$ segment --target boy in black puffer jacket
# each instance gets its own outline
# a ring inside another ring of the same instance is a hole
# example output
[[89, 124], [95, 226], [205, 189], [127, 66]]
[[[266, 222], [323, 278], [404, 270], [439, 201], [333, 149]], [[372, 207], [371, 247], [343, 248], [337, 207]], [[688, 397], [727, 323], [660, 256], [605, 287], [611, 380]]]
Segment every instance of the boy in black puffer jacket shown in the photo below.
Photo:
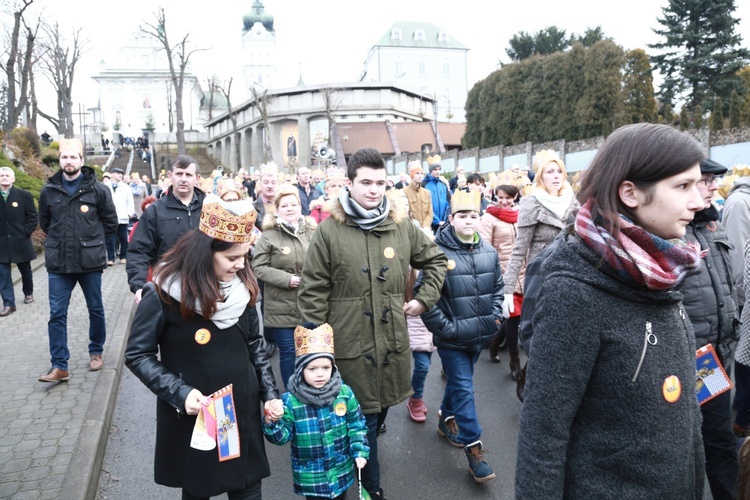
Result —
[[433, 307], [421, 316], [426, 326], [432, 333], [447, 379], [447, 383], [441, 407], [438, 433], [455, 446], [465, 448], [471, 472], [477, 482], [484, 482], [493, 479], [495, 475], [490, 466], [483, 460], [481, 434], [474, 399], [473, 379], [474, 366], [482, 349], [487, 346], [496, 331], [502, 312], [503, 290], [504, 285], [497, 253], [491, 245], [483, 241], [478, 235], [480, 202], [480, 192], [456, 191], [451, 202], [451, 215], [448, 223], [438, 229], [435, 242], [448, 258], [448, 268], [440, 299]]

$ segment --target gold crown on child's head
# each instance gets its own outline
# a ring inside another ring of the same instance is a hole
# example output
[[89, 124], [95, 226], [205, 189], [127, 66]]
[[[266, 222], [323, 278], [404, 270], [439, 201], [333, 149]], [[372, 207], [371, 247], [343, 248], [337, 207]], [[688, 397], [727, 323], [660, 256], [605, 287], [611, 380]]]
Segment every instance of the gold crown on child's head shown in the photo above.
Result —
[[454, 193], [451, 199], [451, 214], [455, 214], [456, 212], [467, 211], [471, 211], [480, 212], [481, 208], [481, 194], [478, 190], [472, 191], [468, 191], [457, 189]]
[[435, 155], [429, 156], [427, 157], [427, 161], [428, 165], [440, 165], [442, 160], [440, 156], [436, 154]]
[[326, 323], [313, 329], [309, 329], [302, 326], [297, 326], [294, 331], [295, 351], [296, 358], [304, 355], [318, 353], [334, 354], [333, 328]]
[[199, 230], [212, 238], [232, 243], [244, 243], [252, 241], [254, 224], [257, 214], [248, 200], [232, 202], [224, 202], [217, 195], [209, 194], [205, 198], [201, 212]]

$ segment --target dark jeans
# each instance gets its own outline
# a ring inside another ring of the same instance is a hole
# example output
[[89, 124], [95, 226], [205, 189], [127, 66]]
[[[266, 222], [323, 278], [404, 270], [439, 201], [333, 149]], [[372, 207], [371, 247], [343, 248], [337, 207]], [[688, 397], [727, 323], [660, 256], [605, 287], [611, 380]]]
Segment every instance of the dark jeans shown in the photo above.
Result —
[[471, 352], [440, 348], [436, 349], [440, 357], [447, 380], [443, 399], [441, 405], [442, 418], [453, 416], [459, 429], [457, 440], [464, 445], [468, 445], [480, 440], [482, 429], [479, 423], [475, 403], [473, 381], [474, 367], [479, 357], [479, 352]]
[[735, 385], [736, 389], [734, 403], [737, 411], [735, 423], [744, 428], [750, 426], [750, 367], [744, 365], [735, 361], [734, 365], [735, 369]]
[[518, 339], [518, 335], [521, 316], [517, 316], [504, 319], [500, 328], [499, 333], [500, 337], [506, 339], [509, 352], [514, 353], [519, 352]]
[[714, 500], [733, 500], [738, 476], [738, 458], [736, 450], [736, 438], [732, 429], [731, 404], [731, 391], [728, 391], [701, 405], [701, 411], [703, 419], [702, 430], [706, 463], [706, 473]]
[[[347, 494], [345, 490], [342, 494], [332, 499], [335, 500], [346, 500], [347, 496]], [[329, 500], [329, 499], [321, 497], [317, 497], [305, 496], [305, 500]], [[356, 485], [351, 488], [357, 488]]]
[[380, 474], [378, 458], [377, 430], [382, 422], [384, 422], [389, 408], [385, 408], [379, 413], [365, 414], [365, 418], [367, 427], [367, 436], [370, 449], [370, 457], [361, 474], [363, 487], [370, 493], [376, 493], [381, 489], [380, 482]]
[[411, 381], [412, 388], [414, 392], [413, 398], [418, 399], [422, 399], [423, 397], [425, 381], [428, 374], [431, 363], [432, 352], [420, 351], [412, 351], [413, 365], [413, 369]]
[[115, 256], [117, 244], [119, 241], [119, 258], [125, 260], [128, 248], [128, 223], [125, 224], [118, 224], [117, 230], [116, 234], [106, 240], [107, 252], [109, 261], [115, 261]]
[[295, 362], [294, 328], [280, 328], [264, 327], [264, 335], [272, 341], [275, 341], [278, 349], [281, 377], [286, 390], [289, 379], [294, 372]]
[[76, 284], [80, 284], [85, 298], [89, 313], [89, 338], [90, 342], [88, 348], [90, 354], [102, 354], [106, 335], [106, 327], [101, 288], [102, 270], [84, 273], [66, 274], [49, 273], [49, 296], [50, 318], [48, 324], [48, 332], [52, 367], [67, 370], [70, 355], [67, 344], [67, 315], [71, 294]]
[[[245, 489], [227, 492], [228, 500], [262, 500], [262, 496], [261, 481], [260, 480], [245, 488]], [[182, 500], [209, 500], [209, 497], [198, 497], [191, 494], [183, 489], [182, 492]]]
[[[11, 271], [11, 264], [7, 263], [0, 263], [0, 297], [2, 298], [4, 307], [15, 307], [15, 297]], [[33, 277], [30, 262], [22, 262], [16, 264], [22, 277], [22, 287], [24, 295], [32, 295], [33, 291]]]

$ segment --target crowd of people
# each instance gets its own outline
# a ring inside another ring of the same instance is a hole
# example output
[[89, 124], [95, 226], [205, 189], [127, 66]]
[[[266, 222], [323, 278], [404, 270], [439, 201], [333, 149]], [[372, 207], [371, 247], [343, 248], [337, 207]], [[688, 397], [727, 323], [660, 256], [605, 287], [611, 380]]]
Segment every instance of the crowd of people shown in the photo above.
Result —
[[[641, 124], [619, 128], [602, 143], [575, 194], [561, 157], [551, 149], [536, 152], [530, 172], [516, 167], [488, 178], [461, 170], [449, 181], [443, 176], [440, 156], [410, 163], [397, 184], [390, 188], [384, 159], [375, 149], [363, 148], [349, 157], [346, 168], [321, 171], [300, 167], [292, 179], [272, 163], [231, 177], [218, 170], [203, 178], [193, 157], [177, 156], [151, 196], [151, 182], [113, 169], [100, 184], [84, 162], [82, 146], [75, 140], [61, 142], [60, 169], [45, 185], [39, 203], [39, 223], [47, 238], [45, 254], [50, 283], [50, 370], [38, 379], [44, 383], [69, 380], [66, 314], [72, 288], [80, 283], [90, 312], [89, 370], [101, 370], [105, 331], [100, 274], [120, 256], [138, 305], [125, 355], [126, 364], [157, 397], [156, 483], [182, 489], [183, 499], [205, 498], [227, 492], [230, 499], [260, 499], [261, 480], [271, 474], [263, 443], [292, 444], [292, 491], [309, 499], [345, 498], [359, 473], [363, 498], [385, 498], [377, 442], [391, 407], [406, 401], [409, 418], [420, 425], [428, 420], [423, 386], [435, 351], [440, 359], [446, 387], [435, 418], [438, 435], [465, 453], [470, 474], [480, 484], [497, 476], [485, 455], [473, 378], [474, 368], [484, 349], [495, 363], [504, 347], [509, 351], [509, 372], [522, 402], [515, 482], [516, 498], [703, 498], [705, 477], [714, 499], [745, 498], [750, 486], [741, 472], [739, 440], [750, 435], [750, 309], [745, 307], [745, 279], [750, 280], [750, 193], [740, 179], [720, 212], [714, 200], [726, 167], [710, 159], [693, 137], [665, 125]], [[36, 225], [36, 215], [6, 169], [0, 169], [0, 228], [22, 241]], [[706, 347], [715, 353], [717, 364], [710, 373], [735, 375], [737, 391], [718, 392], [699, 401], [695, 394], [697, 349]], [[10, 263], [24, 264], [27, 247], [0, 245], [0, 280], [5, 316], [17, 311], [8, 278]], [[281, 381], [274, 379], [271, 359], [277, 352]], [[25, 300], [32, 301], [33, 284], [24, 277]]]

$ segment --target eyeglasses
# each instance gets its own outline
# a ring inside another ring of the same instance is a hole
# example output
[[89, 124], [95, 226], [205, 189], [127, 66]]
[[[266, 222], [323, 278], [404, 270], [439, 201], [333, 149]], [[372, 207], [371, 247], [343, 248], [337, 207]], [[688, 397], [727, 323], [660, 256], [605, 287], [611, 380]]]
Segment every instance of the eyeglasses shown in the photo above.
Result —
[[713, 175], [706, 177], [702, 177], [698, 182], [698, 183], [702, 183], [707, 187], [714, 184], [714, 183], [718, 184], [723, 180], [723, 176], [717, 175]]

